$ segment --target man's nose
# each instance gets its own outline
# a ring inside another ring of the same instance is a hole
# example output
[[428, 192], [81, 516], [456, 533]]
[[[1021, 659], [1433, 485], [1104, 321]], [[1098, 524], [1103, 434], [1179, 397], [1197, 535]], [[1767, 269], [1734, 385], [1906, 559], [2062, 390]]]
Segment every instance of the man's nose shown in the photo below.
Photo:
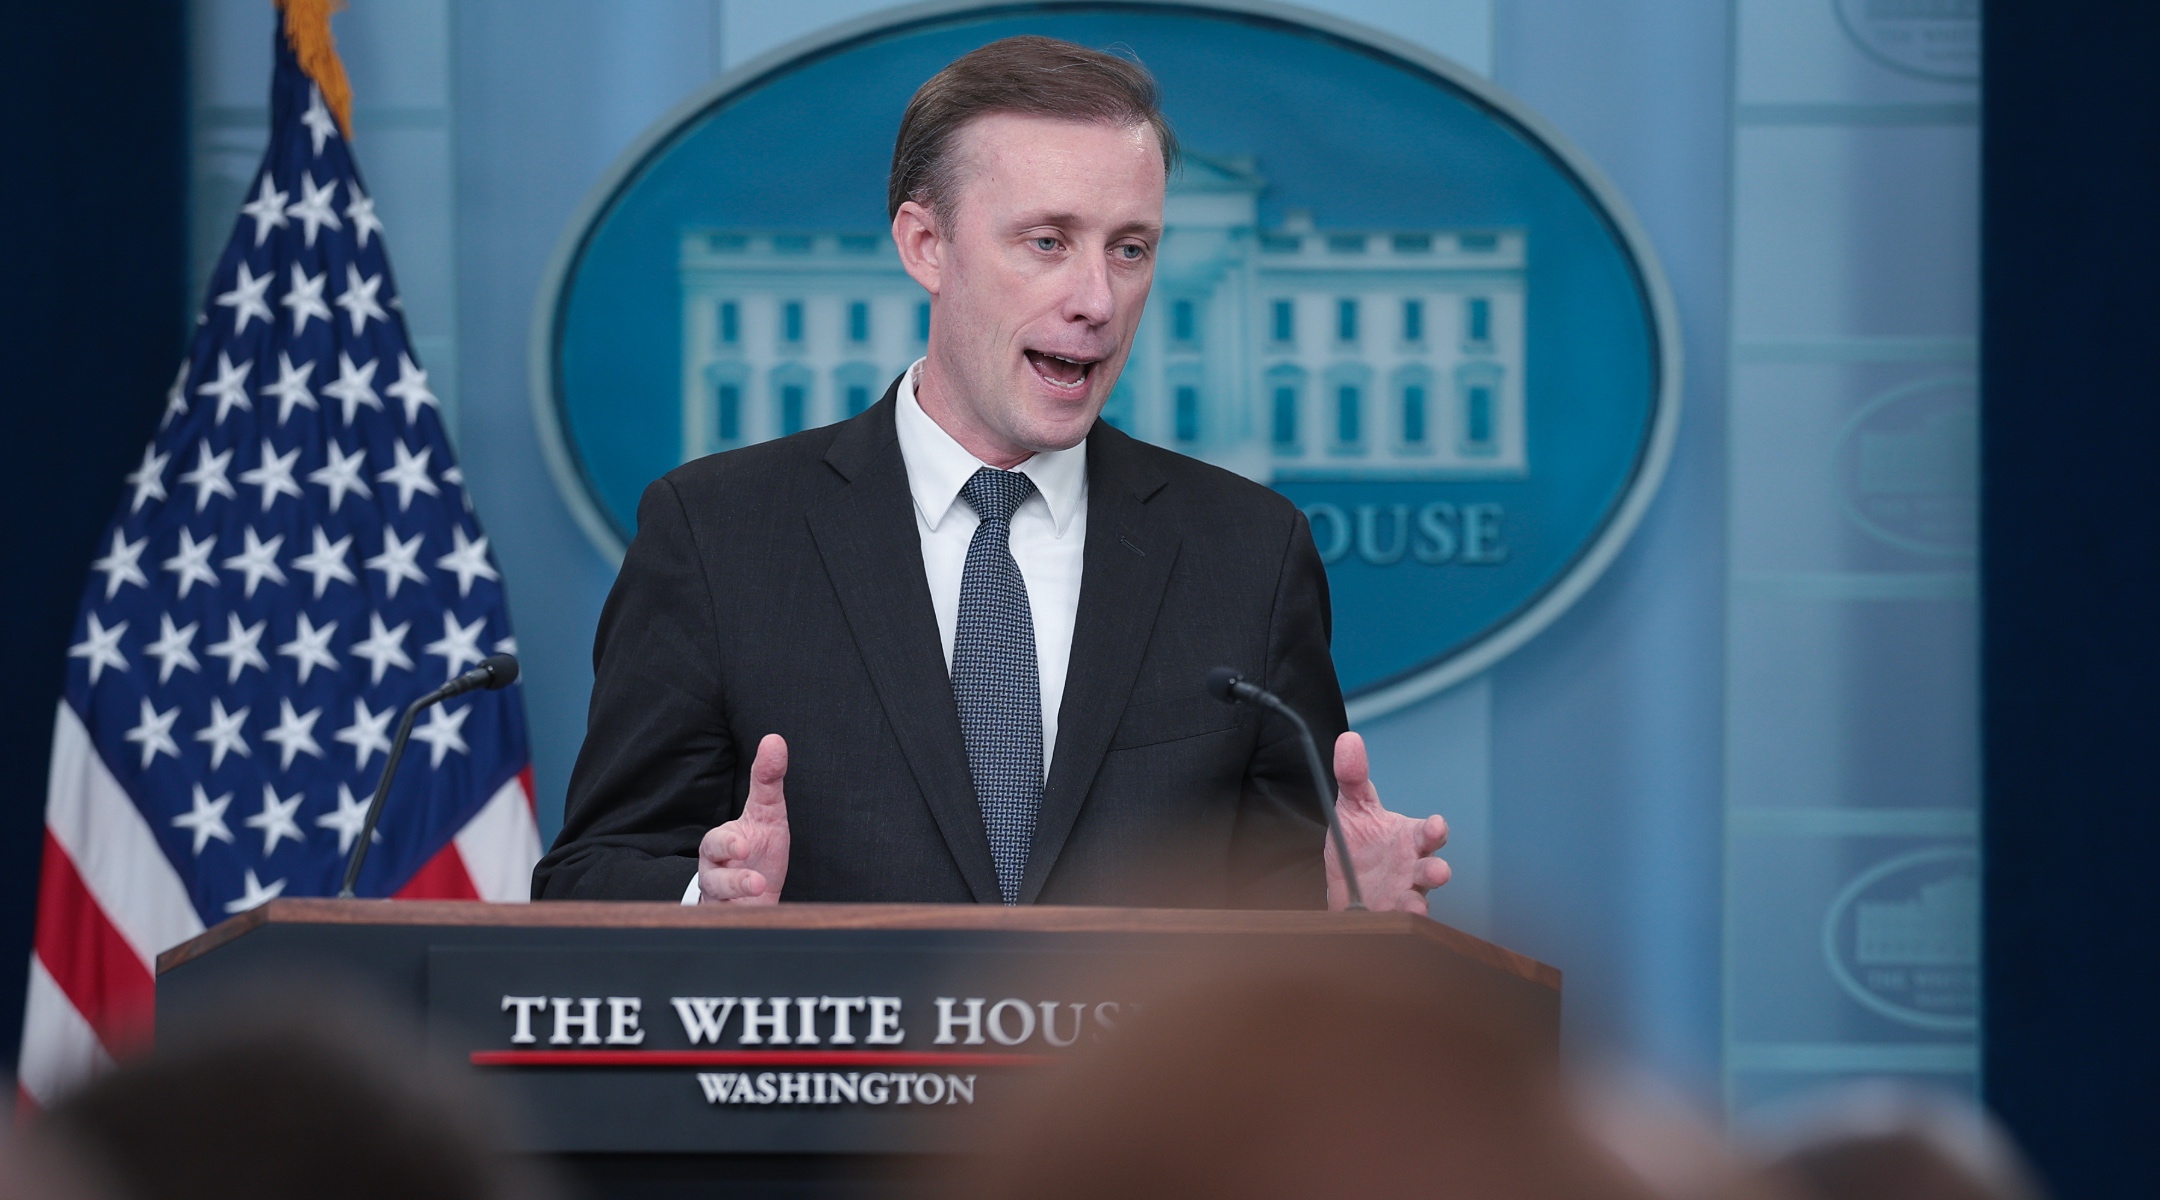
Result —
[[1098, 253], [1076, 255], [1072, 260], [1072, 273], [1069, 278], [1064, 317], [1096, 326], [1107, 323], [1114, 313], [1116, 301], [1111, 284], [1107, 250]]

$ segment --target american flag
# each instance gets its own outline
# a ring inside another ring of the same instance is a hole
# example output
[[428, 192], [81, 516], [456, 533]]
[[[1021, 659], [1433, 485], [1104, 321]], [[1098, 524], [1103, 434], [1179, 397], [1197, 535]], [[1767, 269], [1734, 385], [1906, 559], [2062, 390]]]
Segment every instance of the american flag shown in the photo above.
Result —
[[[40, 1106], [148, 1034], [156, 954], [275, 896], [334, 895], [403, 706], [492, 653], [515, 650], [499, 574], [454, 460], [437, 398], [407, 336], [379, 222], [340, 124], [289, 44], [280, 20], [268, 150], [220, 262], [158, 429], [128, 483], [81, 600], [54, 737], [36, 936], [19, 1073], [20, 1101]], [[539, 849], [521, 697], [517, 689], [472, 694], [433, 708], [417, 726], [358, 887], [361, 895], [525, 900]]]

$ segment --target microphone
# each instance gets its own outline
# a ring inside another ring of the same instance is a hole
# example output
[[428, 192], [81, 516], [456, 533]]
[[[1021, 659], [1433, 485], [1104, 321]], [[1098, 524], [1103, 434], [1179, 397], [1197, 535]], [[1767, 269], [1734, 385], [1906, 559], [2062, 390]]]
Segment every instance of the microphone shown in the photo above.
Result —
[[515, 682], [519, 674], [519, 664], [511, 654], [497, 654], [484, 659], [473, 669], [453, 679], [412, 703], [405, 711], [368, 809], [362, 831], [347, 868], [338, 897], [344, 899], [355, 898], [354, 890], [378, 823], [395, 772], [400, 762], [417, 716], [428, 707], [475, 690], [498, 690]]
[[1292, 723], [1302, 742], [1313, 784], [1323, 810], [1347, 890], [1350, 910], [1364, 911], [1361, 888], [1338, 818], [1325, 767], [1308, 724], [1293, 708], [1273, 693], [1247, 681], [1234, 669], [1218, 666], [1207, 674], [1206, 687], [1209, 693], [1225, 703], [1251, 702], [1279, 714]]

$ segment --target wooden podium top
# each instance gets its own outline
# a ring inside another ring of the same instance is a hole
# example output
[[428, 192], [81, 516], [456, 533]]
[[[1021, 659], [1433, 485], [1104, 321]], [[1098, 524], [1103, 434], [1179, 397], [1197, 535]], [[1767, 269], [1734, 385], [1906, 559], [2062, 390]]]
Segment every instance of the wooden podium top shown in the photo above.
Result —
[[297, 898], [274, 900], [236, 916], [159, 955], [156, 966], [160, 975], [265, 925], [371, 925], [378, 926], [846, 930], [987, 930], [1033, 933], [1127, 933], [1405, 936], [1422, 939], [1483, 965], [1557, 991], [1562, 980], [1559, 969], [1414, 913], [1107, 908], [1103, 907], [787, 903], [771, 906], [689, 906], [665, 902], [560, 901], [496, 904], [468, 901], [404, 901]]

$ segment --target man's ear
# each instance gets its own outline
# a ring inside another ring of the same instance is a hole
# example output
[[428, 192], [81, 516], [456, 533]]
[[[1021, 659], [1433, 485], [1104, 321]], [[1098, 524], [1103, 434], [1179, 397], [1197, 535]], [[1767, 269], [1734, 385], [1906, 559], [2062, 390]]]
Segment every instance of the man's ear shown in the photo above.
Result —
[[914, 280], [933, 296], [939, 294], [945, 246], [934, 214], [920, 203], [910, 200], [902, 204], [892, 220], [892, 235], [903, 267]]

